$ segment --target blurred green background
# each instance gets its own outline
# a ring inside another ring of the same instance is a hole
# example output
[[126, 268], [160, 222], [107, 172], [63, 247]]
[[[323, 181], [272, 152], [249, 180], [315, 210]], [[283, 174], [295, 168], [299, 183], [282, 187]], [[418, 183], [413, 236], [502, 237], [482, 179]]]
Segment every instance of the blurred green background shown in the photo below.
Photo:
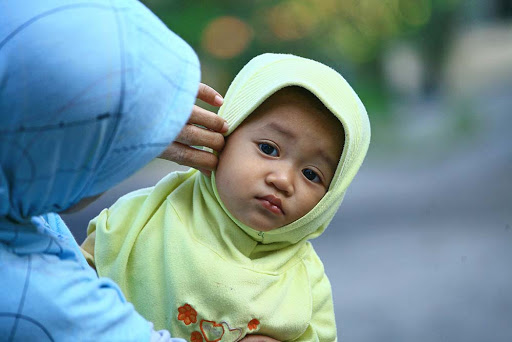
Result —
[[[145, 0], [145, 4], [173, 30], [193, 46], [202, 62], [202, 81], [224, 94], [234, 76], [252, 57], [265, 52], [291, 53], [317, 60], [337, 69], [350, 83], [366, 105], [372, 125], [372, 140], [368, 156], [331, 225], [313, 244], [324, 263], [332, 284], [339, 340], [352, 342], [447, 341], [512, 341], [512, 121], [512, 1], [508, 0], [241, 0], [194, 1], [172, 0]], [[63, 216], [79, 241], [83, 240], [88, 221], [124, 193], [143, 186], [151, 186], [167, 173], [180, 167], [158, 160], [105, 194], [94, 204], [80, 213]]]
[[[171, 28], [194, 47], [200, 56], [203, 67], [203, 81], [224, 93], [233, 77], [249, 59], [261, 53], [268, 52], [292, 53], [320, 61], [340, 71], [357, 90], [370, 112], [377, 118], [388, 115], [390, 98], [398, 92], [429, 92], [437, 89], [442, 73], [443, 61], [447, 58], [448, 48], [456, 29], [457, 22], [466, 15], [459, 12], [463, 5], [461, 0], [432, 1], [428, 0], [354, 0], [338, 1], [334, 0], [238, 1], [192, 1], [146, 0], [146, 4]], [[399, 58], [406, 59], [410, 70], [401, 70], [411, 74], [406, 81], [403, 77], [393, 76], [394, 70], [390, 70], [394, 53], [400, 54]], [[403, 89], [411, 86], [416, 89]]]

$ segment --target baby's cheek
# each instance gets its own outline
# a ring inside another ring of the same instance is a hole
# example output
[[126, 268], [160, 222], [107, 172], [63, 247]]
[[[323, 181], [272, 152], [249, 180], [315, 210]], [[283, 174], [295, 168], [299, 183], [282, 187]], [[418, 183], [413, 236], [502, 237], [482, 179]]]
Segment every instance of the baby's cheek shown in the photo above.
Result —
[[314, 191], [310, 191], [307, 196], [304, 196], [301, 205], [297, 205], [297, 208], [300, 208], [297, 219], [302, 217], [306, 215], [308, 213], [320, 202], [323, 197], [325, 193], [326, 192]]

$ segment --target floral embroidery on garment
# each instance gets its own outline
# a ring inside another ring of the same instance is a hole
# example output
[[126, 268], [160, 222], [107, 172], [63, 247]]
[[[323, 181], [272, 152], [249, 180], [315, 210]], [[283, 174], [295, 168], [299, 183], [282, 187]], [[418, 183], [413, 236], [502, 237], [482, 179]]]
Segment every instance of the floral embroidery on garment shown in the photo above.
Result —
[[225, 331], [223, 325], [215, 322], [216, 321], [201, 320], [200, 324], [200, 328], [206, 341], [211, 342], [216, 342], [221, 341]]
[[203, 337], [201, 333], [197, 331], [193, 331], [195, 332], [192, 332], [190, 341], [193, 342], [203, 342]]
[[[227, 322], [223, 321], [219, 323], [212, 320], [200, 319], [199, 326], [200, 331], [195, 330], [190, 334], [190, 342], [236, 342], [241, 339], [245, 328], [231, 328]], [[198, 312], [189, 304], [187, 303], [178, 308], [178, 320], [183, 322], [187, 326], [198, 322]], [[254, 330], [258, 328], [260, 323], [258, 319], [253, 319], [247, 324], [248, 330]], [[195, 329], [192, 326], [191, 329]]]
[[260, 323], [258, 319], [252, 319], [247, 325], [247, 326], [249, 330], [253, 330], [257, 329]]
[[220, 341], [225, 342], [234, 342], [239, 341], [242, 336], [242, 329], [238, 328], [233, 329], [229, 326], [227, 322], [222, 322], [218, 323], [214, 321], [201, 320], [200, 327], [206, 342], [216, 342]]
[[184, 306], [178, 308], [178, 312], [179, 312], [178, 316], [178, 320], [184, 321], [185, 325], [189, 325], [192, 323], [196, 323], [197, 321], [197, 313], [189, 304], [185, 304]]

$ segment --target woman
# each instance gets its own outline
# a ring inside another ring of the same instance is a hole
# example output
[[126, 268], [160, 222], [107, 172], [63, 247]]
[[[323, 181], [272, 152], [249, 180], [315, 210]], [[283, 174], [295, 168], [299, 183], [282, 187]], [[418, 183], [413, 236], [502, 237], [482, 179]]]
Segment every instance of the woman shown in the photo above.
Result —
[[[200, 75], [197, 57], [190, 47], [161, 23], [148, 9], [135, 0], [90, 1], [84, 2], [60, 0], [40, 1], [2, 1], [0, 30], [0, 340], [17, 341], [101, 340], [120, 341], [171, 340], [167, 331], [158, 332], [127, 303], [118, 287], [110, 279], [99, 278], [87, 264], [65, 224], [55, 212], [78, 209], [143, 166], [166, 149], [187, 122], [197, 93]], [[195, 153], [188, 145], [195, 144], [220, 149], [223, 143], [221, 133], [202, 130], [197, 134], [196, 127], [189, 125], [166, 153], [169, 158], [207, 170], [215, 166], [215, 156]], [[223, 120], [196, 108], [190, 121], [218, 131], [223, 127]], [[201, 87], [200, 97], [215, 105], [221, 104], [212, 88]], [[196, 132], [193, 139], [186, 133]], [[213, 137], [216, 143], [208, 143]]]

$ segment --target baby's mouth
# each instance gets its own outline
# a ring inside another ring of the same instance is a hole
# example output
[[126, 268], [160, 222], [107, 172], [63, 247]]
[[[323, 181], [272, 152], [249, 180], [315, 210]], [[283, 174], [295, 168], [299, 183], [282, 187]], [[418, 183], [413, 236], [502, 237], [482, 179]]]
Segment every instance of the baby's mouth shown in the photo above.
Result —
[[257, 198], [266, 209], [277, 215], [284, 215], [284, 212], [282, 208], [282, 204], [280, 199], [275, 196], [271, 195], [266, 195], [268, 196], [258, 197]]

